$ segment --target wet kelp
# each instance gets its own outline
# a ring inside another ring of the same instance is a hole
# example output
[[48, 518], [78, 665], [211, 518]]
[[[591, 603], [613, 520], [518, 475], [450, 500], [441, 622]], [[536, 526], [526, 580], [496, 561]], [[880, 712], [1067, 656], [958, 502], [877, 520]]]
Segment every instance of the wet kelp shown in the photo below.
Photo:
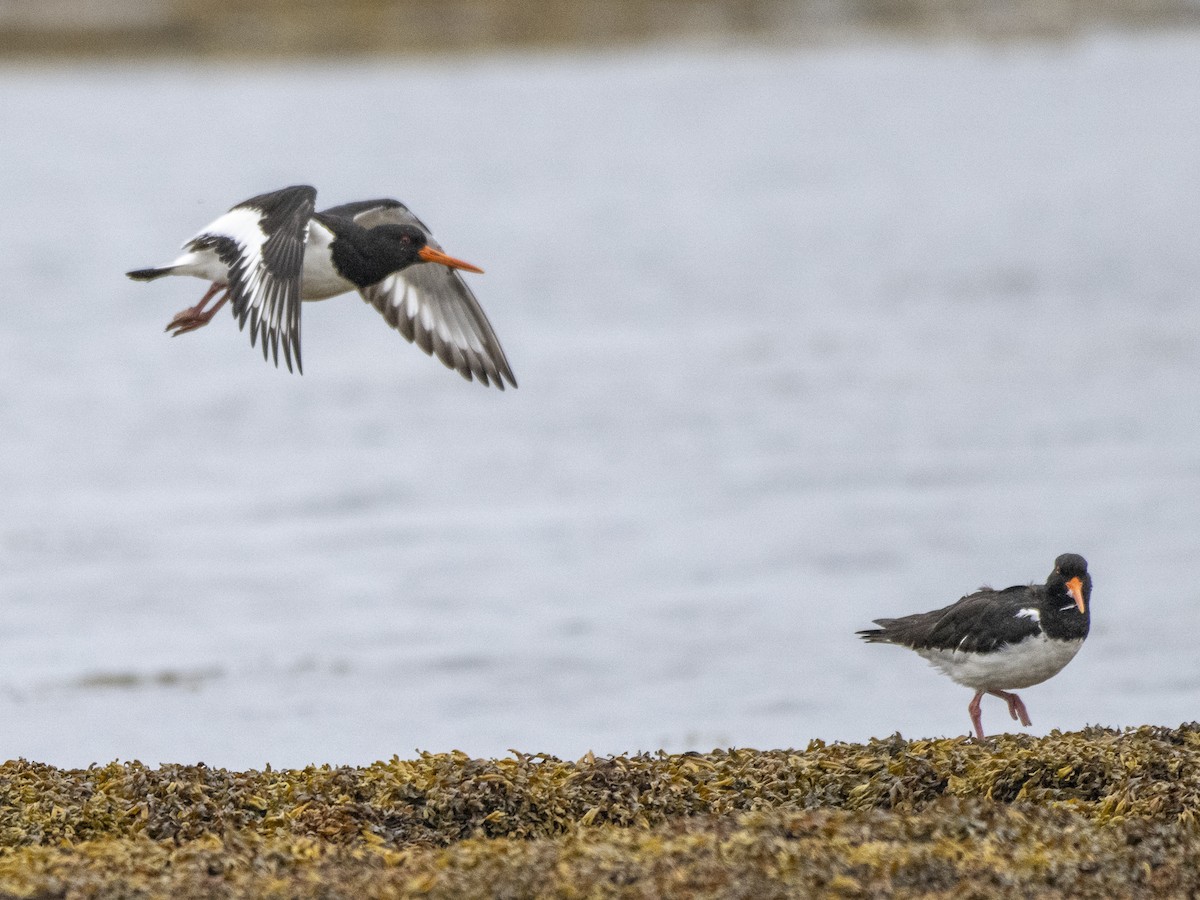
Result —
[[805, 751], [731, 750], [700, 754], [588, 757], [572, 762], [534, 754], [485, 761], [452, 752], [352, 767], [232, 772], [200, 765], [151, 768], [132, 762], [69, 771], [19, 760], [0, 767], [0, 896], [525, 897], [782, 897], [810, 891], [860, 897], [884, 892], [915, 896], [1110, 896], [1200, 891], [1194, 860], [1200, 848], [1200, 724], [1171, 729], [1146, 727], [1123, 732], [1095, 728], [1072, 734], [916, 741], [896, 737], [860, 745], [812, 743]]

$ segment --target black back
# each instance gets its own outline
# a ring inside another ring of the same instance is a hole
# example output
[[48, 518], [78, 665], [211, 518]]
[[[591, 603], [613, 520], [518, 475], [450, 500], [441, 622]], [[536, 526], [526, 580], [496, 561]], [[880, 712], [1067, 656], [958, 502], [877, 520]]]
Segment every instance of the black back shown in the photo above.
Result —
[[382, 213], [377, 217], [369, 218], [365, 221], [359, 219], [359, 224], [369, 227], [387, 221], [408, 221], [421, 227], [428, 236], [430, 231], [407, 208], [402, 202], [388, 198], [373, 200], [355, 201], [331, 207], [321, 211], [321, 215], [352, 220], [356, 220], [361, 214], [375, 210], [386, 210], [390, 213]]

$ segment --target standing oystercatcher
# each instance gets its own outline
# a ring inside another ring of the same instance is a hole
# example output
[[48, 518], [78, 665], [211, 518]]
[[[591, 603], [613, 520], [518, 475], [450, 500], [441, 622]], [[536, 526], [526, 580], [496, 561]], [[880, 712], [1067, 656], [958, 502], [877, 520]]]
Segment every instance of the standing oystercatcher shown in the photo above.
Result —
[[857, 632], [867, 642], [896, 644], [912, 649], [956, 682], [976, 691], [968, 709], [978, 738], [983, 739], [980, 703], [985, 692], [1005, 700], [1011, 716], [1025, 726], [1032, 725], [1024, 704], [1016, 694], [1007, 692], [1041, 683], [1059, 672], [1077, 653], [1089, 631], [1092, 581], [1084, 557], [1069, 553], [1057, 557], [1054, 569], [1044, 585], [1015, 586], [997, 591], [985, 587], [947, 607], [930, 612], [893, 619], [874, 620], [880, 628]]
[[264, 359], [269, 349], [277, 366], [280, 341], [288, 369], [300, 369], [300, 302], [320, 300], [356, 290], [406, 338], [462, 375], [501, 388], [517, 385], [500, 343], [483, 311], [456, 269], [479, 273], [483, 270], [445, 254], [426, 228], [402, 203], [389, 199], [353, 202], [314, 213], [316, 189], [302, 184], [263, 194], [238, 204], [183, 245], [183, 254], [164, 266], [127, 272], [130, 278], [144, 282], [168, 275], [190, 275], [213, 282], [199, 304], [179, 312], [166, 328], [175, 336], [204, 327], [228, 299], [241, 329], [249, 318], [252, 346], [261, 336]]

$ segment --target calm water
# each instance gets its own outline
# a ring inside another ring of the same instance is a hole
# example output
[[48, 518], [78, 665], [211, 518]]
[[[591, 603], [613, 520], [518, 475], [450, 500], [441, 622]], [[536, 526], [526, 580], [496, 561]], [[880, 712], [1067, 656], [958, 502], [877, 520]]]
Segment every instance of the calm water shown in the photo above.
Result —
[[[1200, 573], [1200, 37], [1107, 37], [1064, 45], [865, 47], [821, 51], [657, 49], [618, 55], [251, 68], [197, 66], [0, 70], [0, 629], [0, 754], [74, 765], [119, 758], [245, 766], [368, 761], [421, 748], [486, 754], [801, 745], [808, 740], [965, 733], [969, 695], [902, 649], [861, 645], [852, 633], [877, 616], [931, 609], [979, 586], [1042, 580], [1060, 551], [1085, 553], [1096, 577], [1092, 639], [1061, 676], [1024, 694], [1038, 731], [1101, 724], [1177, 723], [1197, 717]], [[180, 242], [238, 200], [298, 180], [318, 184], [325, 202], [394, 194], [429, 222], [448, 251], [488, 269], [471, 281], [503, 340], [522, 388], [502, 394], [468, 384], [411, 348], [354, 297], [304, 308], [304, 377], [269, 368], [228, 317], [178, 340], [161, 333], [170, 316], [203, 293], [199, 280], [132, 284], [121, 273], [168, 259]], [[1000, 701], [987, 702], [985, 725], [1009, 726]]]

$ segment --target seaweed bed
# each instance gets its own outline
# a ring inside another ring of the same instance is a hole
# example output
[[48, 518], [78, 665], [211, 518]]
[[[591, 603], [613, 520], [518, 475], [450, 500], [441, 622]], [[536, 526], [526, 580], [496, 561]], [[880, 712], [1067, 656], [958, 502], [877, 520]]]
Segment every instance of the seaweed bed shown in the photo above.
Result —
[[1098, 728], [1037, 738], [1014, 734], [987, 739], [904, 740], [898, 736], [861, 745], [812, 743], [805, 751], [736, 750], [561, 760], [538, 754], [484, 761], [453, 752], [354, 767], [234, 772], [203, 766], [115, 763], [72, 771], [20, 760], [0, 765], [0, 897], [613, 897], [762, 898], [803, 896], [1072, 897], [1195, 895], [1199, 890], [1200, 723], [1174, 729], [1149, 727], [1120, 731]]

